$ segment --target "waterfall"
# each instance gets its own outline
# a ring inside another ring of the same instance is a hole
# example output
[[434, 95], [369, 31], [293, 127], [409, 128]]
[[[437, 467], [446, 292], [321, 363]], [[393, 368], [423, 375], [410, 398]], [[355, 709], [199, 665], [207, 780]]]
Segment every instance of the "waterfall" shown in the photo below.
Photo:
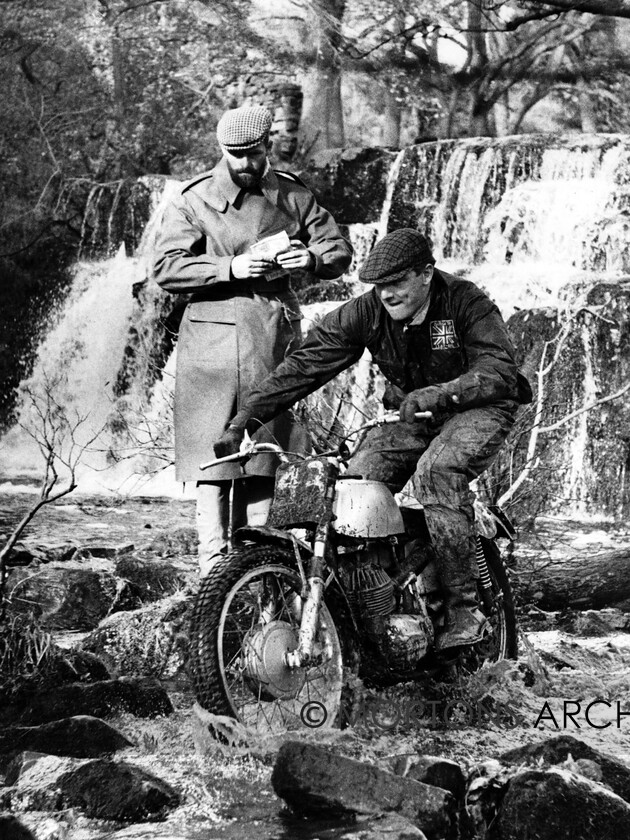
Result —
[[[366, 288], [358, 281], [358, 271], [377, 238], [398, 227], [409, 226], [428, 231], [433, 240], [439, 267], [467, 276], [491, 294], [506, 318], [521, 308], [570, 306], [597, 278], [615, 279], [630, 271], [629, 208], [630, 138], [612, 136], [481, 139], [420, 144], [387, 157], [389, 169], [378, 186], [367, 178], [360, 189], [378, 189], [383, 197], [380, 213], [357, 222], [347, 219], [349, 237], [356, 253], [347, 276], [354, 294]], [[22, 394], [41, 393], [54, 381], [58, 402], [70, 418], [84, 418], [77, 440], [81, 446], [96, 436], [86, 449], [79, 474], [79, 489], [86, 492], [179, 493], [173, 478], [171, 412], [174, 377], [176, 320], [172, 313], [175, 299], [149, 280], [151, 257], [163, 207], [179, 184], [162, 178], [142, 179], [153, 211], [135, 254], [126, 257], [123, 248], [104, 260], [82, 259], [76, 264], [71, 292], [44, 336], [31, 377], [21, 385]], [[35, 445], [22, 428], [32, 422], [26, 399], [18, 425], [0, 441], [1, 479], [41, 475], [42, 464]], [[367, 356], [339, 386], [347, 394], [361, 393], [361, 403], [372, 411], [378, 382]], [[577, 454], [567, 473], [567, 492], [585, 495]], [[304, 307], [307, 325], [336, 303], [326, 302]], [[117, 227], [111, 220], [100, 223], [114, 246]], [[585, 424], [580, 427], [580, 458], [588, 449]], [[86, 225], [85, 254], [91, 250], [94, 226]], [[347, 408], [343, 418], [351, 423], [356, 410]], [[90, 213], [104, 199], [95, 192]], [[118, 192], [110, 206], [118, 205]]]
[[536, 136], [499, 139], [476, 139], [425, 144], [407, 149], [391, 210], [396, 227], [407, 223], [431, 233], [439, 266], [463, 274], [487, 290], [507, 317], [517, 308], [532, 306], [556, 306], [559, 300], [570, 301], [591, 278], [593, 272], [613, 277], [630, 271], [629, 198], [627, 183], [630, 166], [630, 140], [627, 136], [605, 135], [549, 138]]
[[[74, 268], [70, 293], [58, 311], [51, 316], [49, 327], [40, 345], [32, 374], [21, 383], [18, 422], [0, 441], [3, 478], [39, 478], [43, 471], [44, 463], [37, 441], [45, 421], [49, 434], [57, 435], [59, 460], [56, 466], [63, 478], [67, 474], [66, 462], [82, 452], [76, 475], [80, 489], [86, 492], [127, 492], [138, 465], [126, 462], [139, 452], [116, 449], [116, 430], [122, 410], [116, 387], [128, 353], [130, 329], [147, 347], [151, 346], [160, 314], [161, 292], [156, 285], [147, 283], [150, 271], [150, 259], [163, 208], [178, 184], [150, 178], [144, 180], [151, 193], [152, 213], [136, 255], [128, 257], [122, 244], [114, 256], [98, 260], [80, 260]], [[140, 452], [155, 441], [158, 422], [166, 412], [165, 380], [173, 379], [172, 364], [168, 364], [149, 394], [143, 392], [141, 402], [144, 409], [132, 418], [136, 435], [135, 447]], [[137, 370], [126, 399], [131, 403], [142, 385], [144, 371]], [[140, 285], [145, 289], [141, 317], [134, 302], [134, 288]], [[154, 459], [163, 455], [158, 447]], [[143, 358], [145, 367], [151, 364], [148, 358]]]

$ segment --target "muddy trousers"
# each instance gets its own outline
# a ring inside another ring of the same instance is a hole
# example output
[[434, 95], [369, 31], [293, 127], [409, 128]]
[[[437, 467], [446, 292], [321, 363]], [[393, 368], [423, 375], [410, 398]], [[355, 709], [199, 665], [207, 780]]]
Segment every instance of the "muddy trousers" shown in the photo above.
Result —
[[230, 534], [236, 529], [245, 525], [263, 525], [266, 521], [273, 496], [274, 478], [255, 476], [243, 479], [208, 482], [197, 482], [196, 491], [196, 520], [198, 536], [198, 553], [201, 578], [205, 576], [217, 559], [228, 551]]
[[414, 497], [423, 505], [429, 532], [436, 552], [441, 583], [447, 597], [449, 592], [470, 583], [477, 575], [473, 505], [474, 495], [469, 489], [469, 483], [488, 467], [497, 454], [514, 422], [515, 410], [486, 407], [467, 410], [451, 417], [442, 424], [431, 428], [423, 423], [412, 424], [398, 423], [370, 430], [360, 450], [350, 461], [349, 474], [385, 482], [393, 492], [399, 492], [411, 478]]

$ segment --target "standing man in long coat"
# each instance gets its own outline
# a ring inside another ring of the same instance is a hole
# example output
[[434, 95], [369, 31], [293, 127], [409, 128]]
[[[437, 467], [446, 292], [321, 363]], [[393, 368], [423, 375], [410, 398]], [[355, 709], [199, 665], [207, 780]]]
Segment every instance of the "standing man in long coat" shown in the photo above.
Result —
[[[269, 163], [271, 113], [264, 107], [243, 107], [226, 112], [219, 122], [216, 134], [224, 155], [215, 168], [183, 184], [181, 191], [166, 210], [157, 242], [154, 275], [160, 287], [170, 292], [191, 295], [181, 323], [178, 341], [174, 415], [176, 476], [180, 482], [196, 481], [200, 572], [205, 576], [218, 556], [227, 550], [230, 521], [230, 492], [232, 526], [264, 523], [272, 496], [275, 459], [268, 455], [258, 456], [245, 469], [231, 464], [200, 472], [198, 465], [212, 457], [212, 446], [251, 390], [301, 342], [300, 306], [290, 284], [290, 271], [301, 268], [324, 280], [338, 278], [351, 262], [352, 250], [329, 213], [318, 205], [312, 193], [292, 174], [272, 170]], [[277, 440], [284, 448], [295, 447], [297, 438], [290, 416], [286, 413], [257, 433], [259, 439]], [[287, 249], [274, 257], [252, 246], [275, 234], [286, 235]]]

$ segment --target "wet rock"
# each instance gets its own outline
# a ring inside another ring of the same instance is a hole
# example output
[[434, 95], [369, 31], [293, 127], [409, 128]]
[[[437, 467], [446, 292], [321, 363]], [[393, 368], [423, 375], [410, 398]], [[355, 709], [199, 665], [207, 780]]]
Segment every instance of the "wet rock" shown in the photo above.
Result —
[[88, 563], [72, 560], [62, 563], [54, 562], [39, 566], [35, 571], [30, 567], [26, 569], [15, 569], [10, 573], [7, 586], [11, 594], [11, 603], [13, 612], [25, 614], [33, 613], [43, 628], [63, 630], [88, 630], [94, 628], [115, 606], [121, 595], [121, 581], [114, 574], [110, 563], [104, 560], [95, 560]]
[[430, 755], [411, 756], [407, 755], [398, 757], [395, 761], [392, 769], [395, 774], [447, 790], [461, 803], [464, 797], [466, 781], [464, 773], [460, 765], [454, 761]]
[[98, 759], [83, 764], [59, 776], [57, 783], [67, 805], [80, 807], [89, 817], [129, 821], [143, 821], [148, 819], [164, 817], [167, 812], [179, 805], [181, 797], [171, 786], [157, 777], [131, 764]]
[[408, 819], [398, 814], [384, 814], [370, 820], [364, 825], [359, 825], [354, 829], [340, 835], [338, 840], [427, 840], [426, 836], [423, 831], [416, 826]]
[[27, 812], [20, 814], [20, 820], [29, 830], [37, 840], [67, 840], [71, 835], [71, 831], [75, 818], [75, 813], [71, 810], [64, 815], [64, 818], [55, 818], [43, 812]]
[[35, 835], [17, 818], [10, 814], [4, 813], [0, 813], [0, 836], [5, 840], [36, 840]]
[[[535, 744], [529, 744], [506, 752], [499, 757], [504, 764], [517, 765], [538, 765], [542, 763], [547, 766], [560, 765], [568, 761], [588, 761], [601, 768], [601, 782], [626, 801], [630, 802], [630, 767], [614, 758], [591, 747], [583, 741], [568, 735], [563, 735]], [[591, 770], [589, 774], [591, 778], [595, 775]], [[582, 765], [586, 770], [588, 765]]]
[[296, 810], [308, 813], [326, 812], [339, 814], [348, 813], [366, 814], [384, 812], [397, 812], [410, 819], [421, 828], [429, 839], [456, 836], [455, 813], [455, 801], [449, 792], [420, 782], [399, 777], [366, 763], [338, 755], [332, 750], [306, 743], [291, 741], [281, 746], [272, 775], [272, 784], [276, 793]]
[[144, 678], [121, 677], [116, 679], [85, 684], [79, 683], [72, 683], [39, 693], [31, 697], [27, 702], [8, 704], [0, 710], [0, 724], [36, 725], [79, 715], [89, 715], [94, 717], [105, 718], [122, 711], [126, 711], [139, 717], [154, 717], [172, 714], [173, 707], [165, 690], [156, 679]]
[[22, 753], [11, 763], [5, 783], [10, 789], [11, 803], [25, 810], [58, 810], [69, 807], [78, 807], [91, 817], [116, 820], [141, 821], [151, 818], [163, 818], [166, 812], [179, 804], [181, 798], [172, 787], [155, 776], [131, 764], [103, 759], [85, 760], [44, 755], [36, 753]]
[[338, 223], [344, 224], [375, 222], [379, 220], [386, 194], [388, 173], [397, 153], [381, 148], [349, 148], [325, 150], [314, 155], [300, 175], [322, 204], [334, 215]]
[[82, 763], [81, 759], [61, 757], [26, 751], [15, 757], [8, 767], [5, 779], [6, 793], [12, 807], [19, 806], [20, 810], [59, 810], [64, 807], [63, 799], [58, 784], [59, 778]]
[[630, 806], [621, 798], [600, 785], [566, 770], [553, 769], [525, 771], [512, 778], [500, 808], [496, 834], [497, 840], [573, 840], [601, 840], [605, 838], [622, 838], [630, 836]]
[[146, 546], [144, 550], [148, 552], [162, 556], [197, 555], [198, 536], [195, 528], [189, 526], [162, 533]]
[[187, 617], [190, 604], [190, 597], [180, 593], [132, 611], [116, 613], [104, 619], [96, 630], [82, 640], [81, 649], [96, 655], [109, 662], [119, 675], [134, 675], [170, 678], [183, 673], [188, 654]]
[[620, 631], [627, 631], [630, 627], [630, 615], [626, 612], [619, 609], [608, 608], [596, 611], [592, 610], [577, 613], [574, 619], [571, 629], [575, 634], [582, 636], [601, 636]]
[[35, 727], [11, 727], [0, 731], [0, 753], [10, 753], [28, 750], [60, 756], [93, 757], [112, 753], [130, 746], [131, 742], [115, 729], [100, 719], [85, 715], [80, 715], [55, 721]]
[[175, 559], [167, 561], [158, 561], [154, 558], [142, 558], [135, 554], [129, 554], [117, 560], [115, 566], [115, 575], [127, 582], [124, 602], [120, 602], [119, 609], [132, 609], [140, 607], [143, 603], [150, 603], [176, 593], [197, 580], [198, 576], [197, 563], [182, 563]]
[[[558, 428], [539, 435], [536, 454], [537, 465], [530, 474], [530, 492], [519, 500], [519, 509], [534, 515], [556, 511], [579, 520], [580, 506], [586, 507], [592, 517], [625, 519], [630, 503], [630, 485], [624, 467], [630, 454], [630, 394], [626, 393], [618, 398], [575, 416]], [[630, 284], [626, 276], [613, 282], [599, 282], [586, 293], [586, 304], [577, 313], [556, 364], [545, 379], [542, 428], [553, 424], [595, 399], [616, 393], [627, 383], [630, 370]], [[581, 608], [609, 606], [630, 595], [626, 587], [628, 556], [613, 547], [593, 544], [567, 545], [566, 537], [547, 549], [548, 574], [543, 572], [540, 606], [546, 609], [564, 608], [569, 605]], [[510, 319], [510, 329], [517, 348], [518, 358], [533, 382], [544, 344], [562, 328], [562, 316], [558, 313], [549, 318], [549, 310], [523, 310]], [[575, 577], [555, 575], [555, 552], [559, 552], [564, 544], [565, 561], [580, 554], [593, 562], [585, 569], [574, 563]], [[525, 433], [522, 446], [516, 454], [516, 468], [520, 469], [529, 435]], [[557, 576], [559, 589], [552, 587]], [[523, 572], [519, 561], [519, 578]], [[568, 591], [570, 599], [562, 599]]]
[[7, 566], [11, 567], [28, 566], [33, 563], [64, 562], [71, 559], [75, 556], [78, 547], [72, 544], [50, 545], [50, 546], [39, 544], [35, 545], [28, 543], [18, 542], [10, 552], [7, 559]]

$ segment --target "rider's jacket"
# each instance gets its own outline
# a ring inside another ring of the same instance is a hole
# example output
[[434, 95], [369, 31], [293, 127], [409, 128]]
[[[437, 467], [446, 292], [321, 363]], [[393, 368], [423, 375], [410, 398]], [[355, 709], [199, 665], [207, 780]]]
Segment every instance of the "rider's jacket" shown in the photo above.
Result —
[[530, 385], [518, 369], [505, 323], [496, 305], [473, 283], [434, 269], [429, 309], [423, 322], [418, 325], [407, 325], [390, 317], [374, 289], [344, 304], [328, 314], [312, 329], [300, 349], [292, 353], [266, 378], [241, 407], [232, 424], [243, 427], [252, 417], [264, 422], [323, 385], [360, 358], [367, 347], [386, 379], [404, 393], [431, 385], [443, 384], [452, 402], [453, 412], [492, 404], [509, 409], [532, 400]]

